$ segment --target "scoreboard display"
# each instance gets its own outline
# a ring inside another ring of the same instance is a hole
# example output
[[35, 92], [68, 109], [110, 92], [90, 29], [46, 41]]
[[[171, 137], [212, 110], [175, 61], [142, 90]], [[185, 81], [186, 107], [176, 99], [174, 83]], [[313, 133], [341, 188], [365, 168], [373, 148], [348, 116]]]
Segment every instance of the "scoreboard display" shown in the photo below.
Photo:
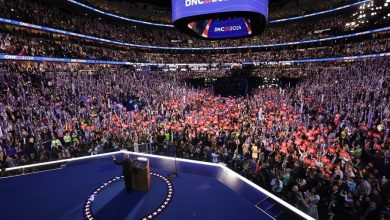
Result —
[[201, 38], [210, 39], [222, 39], [246, 37], [260, 34], [264, 29], [268, 21], [268, 0], [172, 0], [172, 19], [176, 27], [187, 33]]

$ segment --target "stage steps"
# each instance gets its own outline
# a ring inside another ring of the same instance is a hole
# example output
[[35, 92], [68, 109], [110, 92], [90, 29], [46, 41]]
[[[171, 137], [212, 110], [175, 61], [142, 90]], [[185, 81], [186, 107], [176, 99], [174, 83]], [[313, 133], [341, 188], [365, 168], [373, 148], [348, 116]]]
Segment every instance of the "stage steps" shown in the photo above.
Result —
[[262, 200], [256, 203], [255, 206], [258, 209], [262, 212], [268, 215], [271, 219], [280, 220], [286, 220], [291, 219], [291, 211], [289, 210], [285, 207], [280, 204], [270, 197], [267, 197]]

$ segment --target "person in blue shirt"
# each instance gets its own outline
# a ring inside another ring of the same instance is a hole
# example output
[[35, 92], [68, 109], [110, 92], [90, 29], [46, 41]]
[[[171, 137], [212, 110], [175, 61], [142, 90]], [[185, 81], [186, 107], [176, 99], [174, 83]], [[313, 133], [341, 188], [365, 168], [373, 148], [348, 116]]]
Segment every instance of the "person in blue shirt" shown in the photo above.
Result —
[[16, 155], [16, 151], [14, 147], [10, 144], [6, 147], [5, 152], [6, 156], [9, 157], [14, 158]]
[[356, 183], [351, 176], [350, 178], [349, 176], [347, 183], [348, 191], [350, 192], [354, 192], [356, 189]]
[[219, 157], [217, 153], [213, 150], [211, 154], [212, 158], [212, 162], [214, 163], [218, 163], [219, 162], [218, 157]]

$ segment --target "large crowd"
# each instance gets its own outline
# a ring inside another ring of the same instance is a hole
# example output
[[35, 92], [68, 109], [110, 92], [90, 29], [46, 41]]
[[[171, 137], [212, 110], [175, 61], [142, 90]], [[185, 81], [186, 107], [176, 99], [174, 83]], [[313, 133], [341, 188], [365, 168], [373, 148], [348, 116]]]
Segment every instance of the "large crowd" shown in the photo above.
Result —
[[[277, 88], [259, 88], [246, 97], [223, 97], [214, 94], [211, 88], [195, 88], [188, 84], [187, 78], [216, 78], [229, 76], [232, 72], [221, 70], [200, 72], [184, 71], [172, 71], [168, 74], [155, 69], [142, 71], [131, 66], [119, 66], [53, 63], [5, 62], [0, 63], [0, 176], [11, 175], [5, 168], [47, 161], [95, 154], [122, 149], [139, 150], [138, 146], [146, 144], [153, 146], [154, 153], [163, 154], [173, 146], [178, 157], [211, 162], [220, 162], [281, 197], [316, 219], [390, 219], [390, 183], [377, 162], [386, 168], [390, 161], [390, 88], [389, 59], [385, 57], [356, 61], [280, 65], [264, 64], [251, 71], [255, 77], [298, 78], [299, 83], [281, 85]], [[368, 39], [329, 46], [302, 49], [296, 48], [261, 51], [168, 54], [101, 44], [2, 25], [0, 29], [0, 53], [23, 55], [164, 63], [220, 63], [251, 61], [270, 61], [345, 56], [389, 52], [389, 38], [385, 35], [372, 36]], [[127, 42], [171, 46], [217, 46], [284, 42], [322, 37], [343, 32], [349, 18], [346, 14], [270, 27], [264, 35], [256, 38], [215, 42], [192, 39], [172, 29], [145, 28], [126, 23], [116, 23], [51, 7], [39, 1], [3, 0], [0, 9], [2, 16], [14, 19]], [[328, 29], [332, 29], [315, 35], [314, 30]], [[375, 158], [375, 162], [366, 158]]]
[[[217, 97], [208, 89], [189, 88], [183, 80], [191, 73], [169, 74], [136, 72], [127, 68], [61, 64], [22, 64], [8, 63], [1, 66], [0, 80], [1, 84], [0, 113], [1, 164], [3, 168], [62, 158], [67, 158], [125, 148], [145, 143], [154, 143], [158, 152], [163, 150], [166, 144], [177, 146], [177, 156], [198, 160], [222, 162], [259, 184], [279, 194], [315, 218], [331, 213], [337, 217], [356, 216], [374, 217], [388, 214], [389, 197], [381, 197], [383, 188], [387, 182], [371, 163], [366, 164], [361, 158], [363, 152], [373, 155], [385, 163], [389, 162], [390, 96], [390, 79], [387, 68], [388, 58], [324, 66], [316, 65], [300, 67], [302, 81], [296, 87], [275, 89], [260, 89], [248, 97]], [[282, 71], [286, 74], [293, 68]]]
[[220, 41], [205, 41], [195, 38], [187, 36], [176, 30], [171, 28], [160, 28], [136, 25], [128, 22], [122, 22], [118, 20], [114, 22], [103, 19], [96, 19], [96, 16], [86, 15], [78, 13], [74, 10], [68, 10], [56, 8], [38, 1], [24, 0], [5, 0], [0, 8], [0, 12], [3, 17], [14, 19], [25, 22], [52, 27], [84, 34], [130, 43], [134, 43], [146, 45], [196, 47], [208, 46], [208, 47], [245, 45], [256, 44], [264, 44], [286, 42], [314, 39], [342, 34], [346, 29], [345, 24], [351, 20], [350, 13], [345, 13], [324, 17], [317, 19], [271, 26], [266, 29], [265, 33], [260, 36], [251, 38]]
[[121, 61], [141, 62], [162, 63], [236, 63], [247, 61], [280, 61], [300, 59], [350, 56], [390, 52], [390, 42], [389, 38], [375, 38], [359, 42], [354, 42], [343, 44], [336, 44], [331, 47], [325, 46], [301, 49], [274, 49], [270, 51], [256, 51], [228, 53], [222, 51], [217, 53], [213, 52], [209, 53], [205, 52], [197, 54], [179, 53], [175, 54], [167, 53], [147, 52], [125, 47], [94, 45], [81, 40], [74, 40], [65, 38], [54, 39], [47, 36], [35, 35], [27, 30], [17, 32], [6, 30], [0, 33], [0, 53], [15, 55], [41, 56], [86, 59], [110, 60]]
[[129, 18], [131, 18], [139, 20], [159, 23], [168, 24], [172, 23], [171, 20], [171, 10], [165, 7], [157, 6], [150, 4], [140, 2], [114, 1], [116, 2], [108, 1], [104, 1], [88, 0], [83, 2], [90, 6], [97, 8], [101, 10], [123, 16]]

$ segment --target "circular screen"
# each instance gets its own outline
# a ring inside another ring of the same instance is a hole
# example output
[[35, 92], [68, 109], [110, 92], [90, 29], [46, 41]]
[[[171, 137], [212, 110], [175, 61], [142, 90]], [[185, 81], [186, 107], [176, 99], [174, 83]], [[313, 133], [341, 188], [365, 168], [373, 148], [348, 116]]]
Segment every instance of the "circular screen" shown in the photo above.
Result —
[[261, 34], [264, 29], [268, 20], [268, 0], [172, 0], [172, 19], [176, 27], [184, 32], [185, 32], [194, 36], [206, 39], [217, 39], [240, 38]]

